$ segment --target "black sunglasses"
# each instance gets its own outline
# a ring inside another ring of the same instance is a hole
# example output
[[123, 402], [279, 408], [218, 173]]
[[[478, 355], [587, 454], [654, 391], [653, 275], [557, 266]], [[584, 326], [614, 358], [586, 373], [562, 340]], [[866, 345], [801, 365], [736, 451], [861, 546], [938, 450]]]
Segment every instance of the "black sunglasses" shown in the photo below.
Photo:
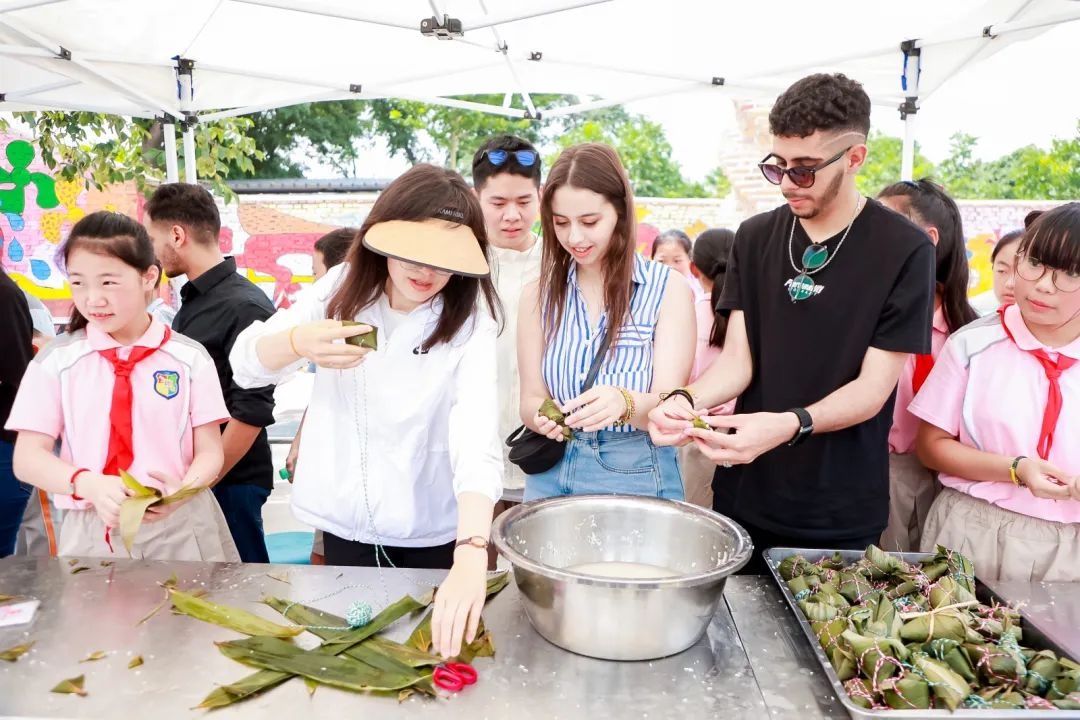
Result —
[[809, 188], [814, 185], [816, 178], [816, 173], [840, 159], [853, 145], [842, 150], [831, 158], [815, 166], [797, 166], [790, 168], [785, 168], [777, 164], [764, 162], [772, 156], [771, 152], [758, 165], [765, 179], [772, 184], [780, 185], [785, 174], [789, 177], [793, 184], [801, 188]]
[[510, 156], [513, 156], [518, 164], [523, 167], [532, 167], [537, 161], [538, 155], [535, 151], [527, 150], [522, 150], [510, 151], [499, 149], [485, 150], [485, 154], [489, 162], [494, 166], [498, 167], [504, 165], [508, 160]]

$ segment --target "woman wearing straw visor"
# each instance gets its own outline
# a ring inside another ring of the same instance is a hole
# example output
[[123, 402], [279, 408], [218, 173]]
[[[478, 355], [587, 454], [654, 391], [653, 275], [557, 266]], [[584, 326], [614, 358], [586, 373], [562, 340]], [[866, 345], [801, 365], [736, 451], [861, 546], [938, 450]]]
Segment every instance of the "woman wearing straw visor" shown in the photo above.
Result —
[[[476, 197], [459, 174], [430, 165], [417, 165], [393, 182], [379, 197], [359, 231], [346, 262], [331, 269], [297, 303], [241, 333], [230, 356], [238, 385], [249, 387], [278, 382], [310, 360], [318, 366], [300, 449], [291, 501], [296, 518], [324, 531], [326, 564], [451, 569], [434, 602], [433, 637], [436, 649], [449, 657], [458, 653], [463, 637], [474, 638], [485, 594], [488, 537], [493, 505], [501, 496], [502, 462], [497, 425], [495, 346], [500, 311], [489, 277], [484, 219]], [[365, 346], [346, 343], [361, 338]]]

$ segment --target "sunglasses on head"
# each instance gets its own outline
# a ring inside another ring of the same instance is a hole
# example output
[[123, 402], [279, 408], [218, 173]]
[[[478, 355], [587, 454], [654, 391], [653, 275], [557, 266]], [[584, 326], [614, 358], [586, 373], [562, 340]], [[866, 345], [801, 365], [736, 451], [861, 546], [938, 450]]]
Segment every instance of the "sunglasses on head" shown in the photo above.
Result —
[[842, 150], [831, 158], [815, 166], [797, 166], [790, 168], [785, 168], [775, 163], [766, 163], [772, 154], [766, 156], [758, 165], [765, 179], [772, 184], [781, 185], [784, 175], [787, 175], [793, 184], [801, 188], [809, 188], [814, 185], [817, 172], [834, 163], [855, 145], [852, 145]]
[[512, 155], [518, 164], [523, 167], [532, 167], [537, 161], [538, 155], [535, 151], [529, 150], [522, 150], [510, 151], [499, 149], [485, 150], [485, 154], [489, 162], [494, 166], [498, 167], [504, 165]]

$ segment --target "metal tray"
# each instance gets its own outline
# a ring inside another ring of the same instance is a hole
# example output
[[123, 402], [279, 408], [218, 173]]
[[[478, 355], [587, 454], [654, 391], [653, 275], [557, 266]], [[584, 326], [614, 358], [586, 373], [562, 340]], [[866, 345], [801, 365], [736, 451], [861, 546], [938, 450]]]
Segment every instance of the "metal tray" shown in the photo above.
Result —
[[[798, 553], [811, 562], [831, 557], [838, 552], [846, 564], [853, 563], [865, 554], [861, 551], [791, 548], [768, 548], [764, 554], [767, 565], [783, 596], [787, 602], [831, 685], [838, 700], [852, 717], [857, 719], [900, 720], [930, 718], [977, 718], [981, 720], [1032, 718], [1080, 719], [1080, 710], [1035, 710], [963, 709], [952, 711], [946, 709], [918, 710], [886, 709], [870, 710], [860, 707], [851, 701], [806, 618], [779, 572], [779, 564], [789, 555]], [[1059, 655], [1068, 655], [1033, 623], [1023, 617], [1024, 644], [1030, 647], [1052, 650]], [[1002, 601], [1001, 597], [976, 580], [976, 596], [981, 602]], [[934, 553], [893, 553], [911, 564], [934, 557]]]

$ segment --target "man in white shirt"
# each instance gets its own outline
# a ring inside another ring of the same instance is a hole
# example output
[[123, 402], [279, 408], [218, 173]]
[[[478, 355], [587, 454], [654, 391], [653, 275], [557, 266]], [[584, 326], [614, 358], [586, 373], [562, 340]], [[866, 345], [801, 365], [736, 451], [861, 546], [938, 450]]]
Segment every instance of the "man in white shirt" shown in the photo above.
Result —
[[[497, 340], [498, 393], [500, 401], [499, 430], [504, 439], [520, 425], [516, 322], [522, 289], [529, 282], [539, 276], [542, 252], [541, 243], [532, 229], [538, 219], [541, 182], [541, 160], [536, 148], [526, 140], [509, 135], [491, 137], [475, 153], [472, 166], [473, 186], [484, 212], [486, 228], [492, 251], [492, 276], [505, 313], [505, 327]], [[495, 516], [520, 500], [526, 477], [519, 468], [505, 459], [509, 449], [504, 445], [504, 499], [495, 506]]]

